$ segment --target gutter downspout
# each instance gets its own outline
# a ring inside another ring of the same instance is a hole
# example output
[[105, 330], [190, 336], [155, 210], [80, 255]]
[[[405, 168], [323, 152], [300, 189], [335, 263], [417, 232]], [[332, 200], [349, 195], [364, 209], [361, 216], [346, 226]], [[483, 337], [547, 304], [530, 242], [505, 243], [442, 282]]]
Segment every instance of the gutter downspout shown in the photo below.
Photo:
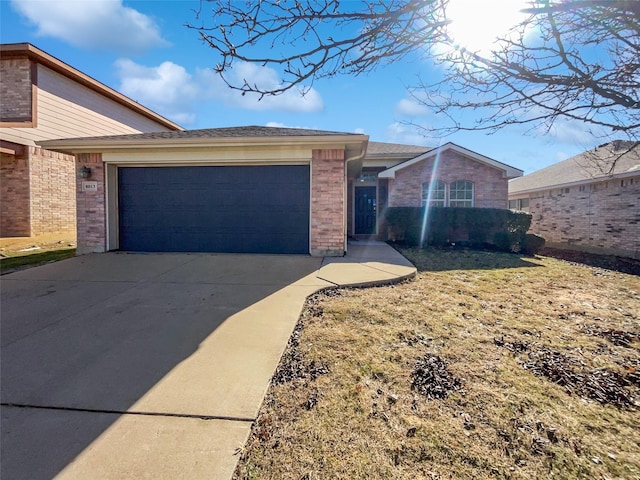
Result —
[[344, 250], [345, 256], [347, 251], [347, 233], [348, 229], [347, 225], [348, 217], [348, 213], [347, 211], [349, 202], [348, 201], [348, 197], [349, 193], [348, 188], [348, 164], [353, 161], [362, 160], [366, 154], [367, 149], [368, 145], [368, 140], [364, 142], [364, 143], [360, 152], [354, 156], [350, 157], [345, 160], [344, 187], [345, 192], [344, 197], [344, 206], [343, 213], [344, 221], [343, 225], [344, 235]]

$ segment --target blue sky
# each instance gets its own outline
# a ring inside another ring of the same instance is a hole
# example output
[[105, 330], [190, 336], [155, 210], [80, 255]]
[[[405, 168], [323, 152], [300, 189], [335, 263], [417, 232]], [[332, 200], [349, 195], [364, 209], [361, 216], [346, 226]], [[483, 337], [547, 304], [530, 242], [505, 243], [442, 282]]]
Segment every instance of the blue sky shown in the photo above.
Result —
[[[418, 77], [428, 78], [437, 73], [428, 61], [413, 59], [378, 68], [367, 75], [356, 77], [346, 76], [317, 81], [304, 99], [295, 92], [262, 100], [230, 90], [212, 71], [218, 61], [213, 50], [200, 41], [196, 32], [185, 27], [186, 22], [195, 22], [195, 11], [201, 6], [198, 0], [135, 1], [115, 0], [0, 0], [0, 39], [2, 43], [28, 42], [189, 129], [250, 125], [268, 125], [366, 133], [374, 141], [434, 146], [450, 141], [523, 170], [529, 173], [603, 143], [602, 139], [593, 137], [580, 122], [560, 122], [550, 134], [526, 133], [524, 127], [515, 126], [490, 135], [480, 132], [462, 132], [443, 138], [426, 138], [407, 123], [438, 125], [439, 119], [415, 103], [407, 93], [407, 87], [417, 83]], [[495, 12], [505, 10], [500, 6], [516, 0], [452, 0], [463, 12], [453, 20], [477, 42], [480, 35], [502, 27]], [[238, 77], [254, 79], [263, 83], [278, 82], [278, 73], [268, 68], [246, 64], [235, 67]], [[492, 5], [482, 10], [494, 13], [481, 22], [471, 7], [475, 4]]]

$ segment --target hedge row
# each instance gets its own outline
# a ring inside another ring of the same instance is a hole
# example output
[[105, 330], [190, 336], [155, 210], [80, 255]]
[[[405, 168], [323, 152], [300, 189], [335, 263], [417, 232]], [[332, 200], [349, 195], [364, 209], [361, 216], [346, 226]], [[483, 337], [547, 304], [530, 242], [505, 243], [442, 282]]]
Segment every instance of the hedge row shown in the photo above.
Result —
[[[507, 251], [519, 251], [524, 242], [525, 235], [531, 224], [531, 215], [524, 212], [516, 212], [505, 209], [482, 208], [442, 207], [432, 207], [428, 209], [416, 207], [391, 207], [386, 210], [385, 219], [389, 239], [406, 243], [412, 245], [428, 244], [433, 245], [446, 245], [452, 243], [461, 243], [473, 246], [484, 246], [491, 245]], [[426, 221], [423, 238], [423, 225]]]

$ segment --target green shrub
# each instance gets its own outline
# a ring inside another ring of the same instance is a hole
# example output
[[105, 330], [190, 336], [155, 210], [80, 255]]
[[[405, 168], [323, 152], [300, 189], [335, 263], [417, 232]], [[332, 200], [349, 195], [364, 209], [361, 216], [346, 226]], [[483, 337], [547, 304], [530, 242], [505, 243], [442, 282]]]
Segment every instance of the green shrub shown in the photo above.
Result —
[[527, 233], [524, 237], [521, 246], [521, 252], [527, 255], [534, 255], [540, 252], [544, 247], [546, 242], [543, 237], [532, 233]]
[[403, 242], [410, 245], [419, 245], [421, 240], [423, 224], [426, 216], [426, 222], [424, 243], [432, 245], [444, 245], [456, 242], [464, 243], [473, 246], [483, 246], [492, 245], [508, 251], [514, 251], [518, 249], [531, 222], [531, 215], [523, 212], [515, 212], [505, 209], [448, 207], [431, 207], [426, 212], [424, 208], [416, 207], [389, 207], [385, 213], [385, 222], [389, 231], [388, 239]]
[[494, 234], [493, 241], [493, 245], [497, 248], [504, 251], [512, 251], [512, 241], [511, 237], [508, 232], [504, 231], [499, 231]]

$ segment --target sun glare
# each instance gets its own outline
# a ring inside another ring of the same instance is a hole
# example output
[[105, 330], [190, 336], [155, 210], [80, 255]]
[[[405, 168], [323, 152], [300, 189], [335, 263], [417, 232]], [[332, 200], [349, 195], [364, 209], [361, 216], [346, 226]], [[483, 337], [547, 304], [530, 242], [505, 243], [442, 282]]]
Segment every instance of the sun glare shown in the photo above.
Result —
[[453, 39], [456, 48], [463, 48], [481, 54], [488, 54], [495, 48], [500, 37], [505, 37], [511, 28], [525, 19], [527, 15], [520, 11], [531, 4], [531, 0], [450, 0], [447, 10], [447, 17], [451, 23], [447, 26], [449, 35]]

